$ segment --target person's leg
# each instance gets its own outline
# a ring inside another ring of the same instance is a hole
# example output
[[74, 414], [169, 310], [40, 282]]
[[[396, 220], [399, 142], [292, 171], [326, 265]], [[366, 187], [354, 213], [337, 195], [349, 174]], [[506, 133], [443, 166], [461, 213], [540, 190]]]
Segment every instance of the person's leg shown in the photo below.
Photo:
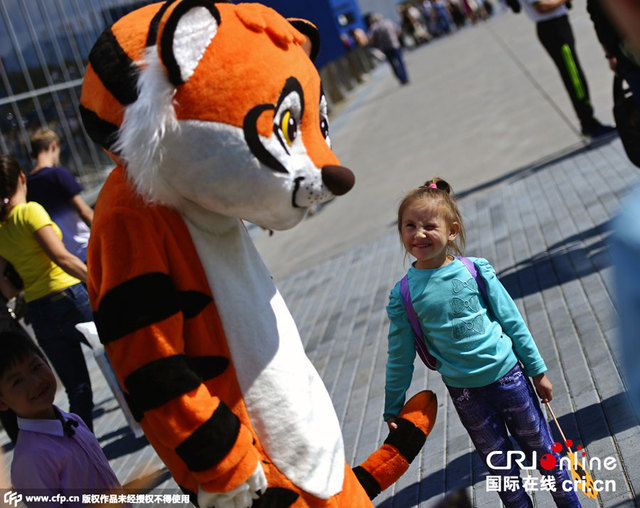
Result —
[[401, 48], [397, 48], [396, 51], [395, 49], [400, 82], [404, 84], [408, 83], [409, 79], [408, 80], [408, 75], [404, 61], [403, 52]]
[[571, 484], [571, 475], [569, 471], [556, 465], [553, 469], [547, 470], [540, 466], [540, 458], [547, 454], [555, 456], [558, 465], [561, 457], [552, 448], [554, 442], [549, 426], [543, 413], [533, 388], [529, 380], [519, 366], [501, 379], [496, 386], [495, 400], [500, 402], [500, 413], [510, 432], [530, 462], [535, 450], [538, 461], [537, 467], [543, 476], [552, 476], [555, 489], [550, 491], [557, 506], [575, 508], [581, 506], [575, 491], [571, 488], [568, 492], [563, 488], [568, 480], [567, 486]]
[[636, 104], [640, 111], [640, 67], [623, 57], [618, 59], [618, 65], [617, 69], [621, 75], [627, 82], [632, 93]]
[[69, 398], [70, 412], [78, 414], [91, 430], [93, 406], [91, 383], [81, 346], [86, 340], [82, 334], [75, 329], [75, 324], [92, 320], [91, 310], [86, 297], [86, 290], [79, 284], [49, 299], [42, 299], [29, 303], [29, 312], [37, 341], [42, 348], [63, 385]]
[[[507, 508], [524, 508], [533, 506], [531, 499], [522, 486], [519, 468], [515, 461], [511, 463], [511, 467], [507, 469], [507, 452], [514, 449], [502, 419], [486, 396], [487, 392], [484, 388], [478, 388], [464, 389], [448, 387], [449, 392], [462, 423], [466, 429], [483, 461], [487, 466], [491, 475], [501, 477], [501, 483], [498, 493], [502, 501]], [[486, 460], [491, 452], [503, 452], [492, 456], [490, 461]], [[503, 488], [508, 478], [510, 488]], [[489, 463], [498, 468], [490, 467]], [[517, 482], [511, 481], [517, 477]]]
[[539, 40], [554, 62], [559, 72], [564, 85], [583, 130], [590, 128], [595, 120], [593, 108], [591, 104], [588, 86], [575, 49], [575, 43], [573, 33], [567, 16], [563, 16], [537, 23], [537, 32]]
[[399, 65], [398, 66], [397, 51], [392, 48], [390, 49], [384, 49], [384, 53], [387, 58], [387, 60], [391, 66], [391, 69], [393, 69], [393, 73], [399, 81], [402, 81], [401, 73]]

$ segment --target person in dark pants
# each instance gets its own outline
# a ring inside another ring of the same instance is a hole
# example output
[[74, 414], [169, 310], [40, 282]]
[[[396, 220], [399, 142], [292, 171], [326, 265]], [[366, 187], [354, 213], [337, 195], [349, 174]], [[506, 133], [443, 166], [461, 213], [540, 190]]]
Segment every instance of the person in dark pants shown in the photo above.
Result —
[[409, 80], [403, 58], [401, 45], [399, 39], [401, 31], [399, 26], [391, 20], [383, 18], [382, 15], [376, 13], [371, 15], [370, 19], [371, 25], [369, 33], [369, 39], [372, 45], [384, 53], [394, 72], [401, 84], [407, 84]]
[[587, 82], [576, 52], [574, 35], [569, 20], [566, 0], [519, 0], [525, 11], [536, 24], [537, 34], [539, 40], [556, 65], [580, 123], [582, 135], [589, 138], [595, 138], [615, 132], [614, 126], [604, 125], [595, 118]]
[[587, 9], [593, 22], [596, 34], [600, 42], [611, 69], [621, 75], [627, 82], [633, 94], [634, 100], [640, 110], [640, 50], [628, 38], [621, 35], [620, 30], [611, 21], [607, 12], [602, 9], [602, 0], [587, 0]]

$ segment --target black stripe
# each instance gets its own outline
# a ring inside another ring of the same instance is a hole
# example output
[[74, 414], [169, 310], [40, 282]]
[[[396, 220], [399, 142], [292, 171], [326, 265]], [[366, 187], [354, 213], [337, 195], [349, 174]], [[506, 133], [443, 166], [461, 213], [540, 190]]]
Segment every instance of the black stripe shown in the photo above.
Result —
[[134, 103], [138, 96], [137, 87], [138, 68], [120, 46], [111, 29], [107, 28], [103, 32], [94, 45], [89, 56], [89, 60], [94, 70], [106, 88], [124, 106]]
[[264, 494], [260, 496], [260, 498], [254, 501], [251, 508], [287, 508], [294, 504], [298, 498], [299, 494], [288, 489], [280, 487], [271, 487], [266, 490]]
[[176, 1], [174, 0], [167, 0], [161, 7], [158, 12], [154, 16], [150, 24], [149, 31], [147, 36], [146, 45], [147, 47], [155, 45], [157, 41], [157, 35], [160, 21], [162, 17], [170, 5]]
[[88, 109], [80, 104], [79, 109], [80, 113], [85, 129], [93, 141], [97, 143], [107, 150], [113, 151], [111, 148], [112, 144], [116, 141], [118, 132], [118, 126], [101, 118], [93, 111]]
[[97, 312], [94, 314], [101, 341], [106, 344], [148, 325], [165, 319], [178, 312], [182, 311], [186, 319], [192, 318], [198, 315], [212, 300], [211, 296], [198, 291], [190, 290], [180, 292], [176, 291], [172, 281], [168, 275], [161, 273], [151, 273], [138, 276], [110, 290], [104, 297]]
[[381, 487], [375, 478], [365, 469], [361, 466], [357, 466], [352, 469], [355, 475], [367, 494], [370, 499], [374, 499], [381, 491]]
[[135, 331], [168, 318], [180, 311], [180, 299], [171, 279], [167, 274], [159, 273], [148, 273], [133, 278], [115, 287], [105, 294], [94, 317], [101, 341], [105, 345]]
[[125, 388], [138, 410], [144, 412], [161, 406], [170, 401], [199, 387], [202, 380], [189, 366], [188, 358], [184, 355], [176, 355], [155, 360], [141, 367], [129, 375], [124, 381]]
[[138, 408], [135, 402], [126, 391], [123, 391], [126, 402], [128, 406], [135, 421], [140, 422], [144, 416], [144, 412]]
[[229, 359], [224, 357], [216, 356], [203, 356], [199, 357], [192, 357], [187, 360], [190, 367], [199, 377], [204, 382], [213, 379], [221, 375], [226, 370], [229, 365]]
[[384, 443], [395, 447], [405, 458], [410, 464], [419, 452], [426, 440], [426, 434], [417, 427], [411, 422], [402, 418], [397, 419], [398, 428], [392, 431], [387, 438]]
[[213, 356], [208, 356], [189, 358], [184, 355], [176, 355], [151, 362], [132, 373], [125, 380], [125, 397], [133, 416], [136, 421], [141, 421], [146, 411], [159, 407], [170, 401], [195, 389], [203, 382], [213, 379], [223, 373], [229, 365], [229, 360], [223, 357]]
[[185, 463], [188, 469], [194, 472], [204, 471], [217, 465], [231, 450], [236, 442], [240, 429], [240, 422], [236, 415], [221, 401], [219, 405], [209, 420], [204, 423], [177, 447], [175, 451]]
[[210, 296], [198, 291], [188, 290], [190, 291], [184, 291], [179, 293], [179, 297], [180, 307], [186, 319], [192, 318], [198, 315], [212, 300]]

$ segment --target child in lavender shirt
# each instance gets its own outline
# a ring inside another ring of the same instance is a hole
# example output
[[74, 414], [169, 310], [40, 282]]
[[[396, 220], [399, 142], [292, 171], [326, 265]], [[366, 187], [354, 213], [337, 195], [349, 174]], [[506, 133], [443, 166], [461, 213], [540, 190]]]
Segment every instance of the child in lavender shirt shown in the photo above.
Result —
[[[43, 354], [31, 340], [13, 332], [2, 332], [0, 336], [0, 409], [12, 409], [18, 416], [19, 436], [14, 450], [11, 472], [13, 488], [24, 495], [61, 495], [58, 499], [65, 506], [82, 506], [82, 494], [103, 493], [121, 493], [121, 486], [94, 436], [78, 415], [66, 413], [53, 405], [56, 389], [56, 380]], [[30, 508], [37, 506], [52, 506], [48, 503], [27, 503]], [[77, 502], [69, 502], [72, 496], [78, 496]]]

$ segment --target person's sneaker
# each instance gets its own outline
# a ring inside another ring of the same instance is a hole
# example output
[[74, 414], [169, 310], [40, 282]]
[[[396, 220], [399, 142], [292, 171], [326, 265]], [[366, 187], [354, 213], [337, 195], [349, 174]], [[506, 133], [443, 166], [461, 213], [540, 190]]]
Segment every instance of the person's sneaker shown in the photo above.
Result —
[[601, 124], [599, 121], [594, 119], [592, 123], [587, 126], [583, 126], [581, 132], [583, 137], [587, 137], [593, 139], [598, 138], [612, 134], [617, 130], [614, 126]]

